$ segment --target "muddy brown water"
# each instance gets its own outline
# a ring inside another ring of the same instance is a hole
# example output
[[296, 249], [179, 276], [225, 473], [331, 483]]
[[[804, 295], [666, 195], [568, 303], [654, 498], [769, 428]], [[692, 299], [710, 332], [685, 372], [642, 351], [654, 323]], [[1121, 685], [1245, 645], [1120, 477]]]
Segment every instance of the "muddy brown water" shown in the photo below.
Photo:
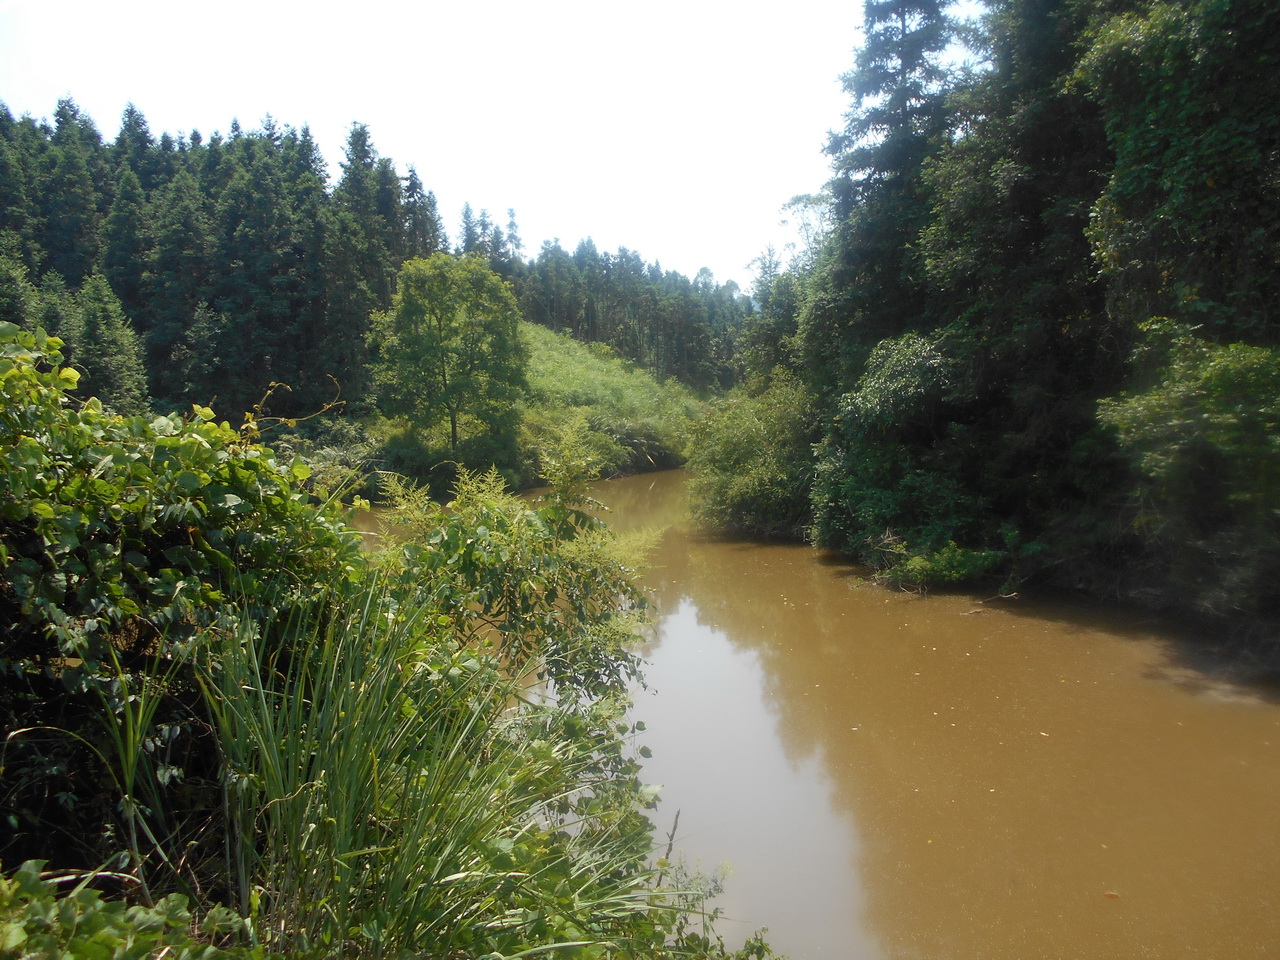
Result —
[[714, 541], [691, 532], [683, 509], [683, 474], [672, 472], [613, 481], [598, 488], [616, 527], [666, 526], [647, 578], [657, 615], [645, 648], [649, 689], [636, 695], [635, 716], [647, 722], [645, 779], [664, 785], [656, 822], [665, 834], [679, 813], [676, 846], [694, 866], [730, 864], [719, 927], [733, 944], [759, 926], [794, 960], [814, 958], [957, 960], [1280, 957], [1280, 703], [1273, 690], [1236, 684], [1189, 666], [1180, 646], [1134, 614], [1071, 603], [986, 603], [974, 596], [918, 596], [859, 583], [858, 570], [803, 546]]

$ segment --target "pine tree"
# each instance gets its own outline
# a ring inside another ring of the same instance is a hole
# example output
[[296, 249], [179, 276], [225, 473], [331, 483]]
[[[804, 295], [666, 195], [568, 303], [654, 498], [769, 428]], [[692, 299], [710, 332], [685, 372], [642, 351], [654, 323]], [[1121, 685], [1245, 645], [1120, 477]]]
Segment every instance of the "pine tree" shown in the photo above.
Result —
[[42, 210], [45, 223], [42, 245], [48, 254], [47, 267], [61, 274], [71, 285], [79, 285], [92, 269], [98, 255], [100, 243], [98, 201], [88, 163], [88, 151], [76, 126], [65, 122], [63, 130], [55, 139], [46, 161], [50, 166], [43, 192]]
[[0, 233], [0, 322], [8, 322], [27, 327], [34, 326], [33, 317], [37, 300], [36, 287], [30, 282], [27, 269], [19, 254], [12, 236], [6, 244], [4, 235]]
[[385, 270], [394, 270], [406, 257], [407, 244], [404, 227], [404, 191], [394, 165], [389, 158], [379, 158], [376, 168], [376, 181], [375, 204], [379, 219], [381, 243], [386, 252]]
[[117, 185], [116, 194], [104, 226], [103, 274], [120, 299], [125, 312], [131, 316], [140, 316], [143, 310], [142, 275], [146, 257], [146, 204], [141, 183], [130, 166], [122, 166]]
[[[33, 248], [35, 241], [35, 212], [29, 198], [29, 178], [24, 158], [16, 144], [11, 145], [7, 136], [0, 134], [0, 235], [9, 234], [20, 247], [19, 255]], [[0, 103], [0, 114], [8, 113]]]
[[159, 186], [152, 154], [155, 144], [144, 116], [131, 102], [126, 107], [122, 117], [120, 130], [111, 148], [111, 154], [117, 171], [123, 166], [131, 171], [139, 181], [142, 190], [149, 192]]
[[513, 263], [520, 263], [524, 250], [523, 243], [519, 235], [515, 212], [514, 208], [507, 208], [508, 220], [506, 228], [506, 240], [510, 258]]
[[425, 258], [436, 252], [447, 250], [448, 244], [434, 194], [426, 192], [415, 168], [410, 165], [405, 185], [403, 210], [407, 258]]
[[868, 0], [864, 8], [865, 44], [857, 55], [855, 69], [843, 77], [844, 88], [855, 100], [843, 131], [832, 136], [828, 146], [835, 174], [830, 184], [835, 228], [825, 251], [801, 332], [811, 383], [828, 403], [855, 383], [873, 344], [925, 322], [921, 263], [914, 253], [917, 236], [928, 221], [928, 205], [922, 189], [921, 172], [926, 159], [943, 145], [946, 126], [943, 83], [947, 75], [939, 59], [952, 38], [953, 26], [938, 0]]
[[158, 398], [177, 403], [183, 399], [181, 388], [174, 380], [170, 352], [193, 321], [198, 304], [209, 302], [214, 261], [214, 236], [199, 185], [190, 173], [182, 170], [168, 186], [158, 191], [152, 203], [150, 251], [143, 279], [144, 300], [147, 308], [141, 328], [144, 332], [147, 351], [147, 364], [152, 376], [152, 394]]
[[459, 244], [456, 252], [466, 255], [481, 250], [481, 234], [478, 220], [469, 203], [464, 203], [461, 214], [459, 240]]
[[[395, 211], [380, 208], [379, 182], [386, 179], [386, 173], [379, 174], [379, 160], [366, 124], [353, 124], [347, 140], [342, 176], [333, 193], [334, 206], [349, 219], [344, 229], [357, 231], [360, 236], [346, 246], [348, 254], [359, 252], [360, 261], [353, 265], [367, 290], [374, 298], [374, 303], [362, 312], [366, 318], [370, 309], [385, 309], [389, 307], [395, 266], [390, 263], [391, 254], [387, 246], [389, 228], [387, 213], [397, 220]], [[381, 199], [390, 207], [390, 195]]]
[[280, 156], [271, 135], [245, 135], [237, 144], [246, 149], [234, 152], [228, 162], [234, 166], [229, 183], [218, 199], [216, 214], [215, 266], [211, 303], [218, 312], [233, 319], [233, 327], [221, 348], [231, 375], [218, 385], [218, 394], [228, 411], [238, 415], [259, 399], [272, 381], [293, 382], [298, 378], [297, 343], [293, 334], [302, 296], [294, 255], [293, 217], [288, 195], [282, 181]]
[[103, 277], [95, 274], [86, 280], [76, 300], [76, 313], [66, 322], [60, 334], [67, 342], [69, 361], [82, 372], [78, 393], [83, 397], [95, 396], [116, 412], [127, 415], [147, 413], [146, 375], [140, 343], [118, 300]]

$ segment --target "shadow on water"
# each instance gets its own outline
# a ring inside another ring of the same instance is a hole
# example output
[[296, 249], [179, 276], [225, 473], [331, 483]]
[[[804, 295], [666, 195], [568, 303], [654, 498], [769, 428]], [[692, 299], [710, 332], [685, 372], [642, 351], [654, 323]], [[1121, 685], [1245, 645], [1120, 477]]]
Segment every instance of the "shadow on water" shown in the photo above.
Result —
[[967, 594], [913, 595], [861, 583], [859, 569], [802, 546], [739, 543], [687, 535], [678, 476], [656, 475], [612, 484], [602, 496], [626, 525], [656, 525], [618, 500], [652, 504], [656, 523], [669, 528], [647, 577], [658, 616], [648, 651], [654, 694], [637, 698], [654, 754], [645, 774], [666, 786], [660, 820], [681, 809], [681, 846], [708, 866], [732, 861], [725, 906], [745, 931], [767, 924], [776, 945], [797, 960], [809, 958], [1063, 958], [1264, 956], [1279, 941], [1280, 833], [1274, 826], [1275, 797], [1280, 795], [1280, 712], [1265, 684], [1228, 697], [1210, 660], [1192, 675], [1185, 642], [1132, 612], [1052, 596], [993, 603]]
[[[984, 596], [967, 591], [933, 589], [927, 595], [972, 604], [964, 615], [981, 616], [993, 610], [1032, 620], [1059, 624], [1065, 635], [1103, 629], [1114, 635], [1160, 646], [1167, 660], [1149, 671], [1150, 678], [1163, 680], [1191, 694], [1248, 702], [1280, 703], [1280, 644], [1270, 637], [1262, 639], [1220, 637], [1223, 628], [1217, 624], [1176, 619], [1133, 604], [1093, 599], [1070, 591], [1036, 587], [1008, 596]], [[868, 589], [892, 591], [896, 588], [869, 581], [870, 570], [835, 552], [816, 550], [814, 562], [828, 571], [832, 579], [855, 581]], [[925, 597], [921, 591], [902, 590]]]

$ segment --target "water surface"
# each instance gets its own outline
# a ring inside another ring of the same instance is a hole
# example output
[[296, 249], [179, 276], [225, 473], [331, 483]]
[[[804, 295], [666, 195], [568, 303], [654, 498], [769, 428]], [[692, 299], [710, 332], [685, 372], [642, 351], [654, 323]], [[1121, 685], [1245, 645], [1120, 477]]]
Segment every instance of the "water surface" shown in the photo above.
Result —
[[665, 833], [679, 809], [677, 846], [705, 868], [731, 863], [721, 928], [735, 942], [760, 925], [795, 960], [824, 957], [954, 960], [1250, 958], [1280, 955], [1280, 706], [1270, 691], [1230, 683], [1187, 666], [1179, 646], [1133, 614], [1073, 603], [987, 602], [976, 596], [920, 596], [859, 584], [858, 570], [805, 547], [718, 542], [691, 534], [684, 516], [679, 472], [614, 481], [600, 488], [615, 526], [668, 526], [647, 578], [659, 614], [646, 649], [650, 690], [637, 697], [636, 715], [648, 725], [646, 779], [665, 785], [657, 820]]

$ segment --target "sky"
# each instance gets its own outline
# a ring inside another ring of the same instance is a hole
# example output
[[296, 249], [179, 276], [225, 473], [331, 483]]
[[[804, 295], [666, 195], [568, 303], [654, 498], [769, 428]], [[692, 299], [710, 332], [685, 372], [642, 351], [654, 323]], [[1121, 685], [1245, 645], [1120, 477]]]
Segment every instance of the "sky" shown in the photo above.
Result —
[[0, 0], [0, 98], [15, 116], [52, 117], [58, 99], [70, 96], [111, 141], [129, 102], [142, 111], [153, 134], [227, 131], [233, 119], [253, 131], [269, 113], [280, 125], [309, 126], [327, 161], [331, 180], [339, 176], [343, 145], [353, 121], [368, 125], [375, 148], [404, 174], [411, 163], [438, 198], [449, 234], [455, 237], [464, 201], [504, 226], [513, 207], [527, 255], [552, 238], [570, 250], [588, 236], [602, 252], [625, 247], [692, 278], [704, 266], [721, 282], [751, 283], [753, 261], [771, 244], [782, 254], [797, 235], [784, 206], [793, 196], [819, 191], [830, 167], [821, 148], [850, 105], [838, 78], [853, 65], [861, 3], [845, 1], [649, 0], [641, 4], [603, 0], [371, 1], [330, 5], [265, 0], [201, 4], [176, 0]]

